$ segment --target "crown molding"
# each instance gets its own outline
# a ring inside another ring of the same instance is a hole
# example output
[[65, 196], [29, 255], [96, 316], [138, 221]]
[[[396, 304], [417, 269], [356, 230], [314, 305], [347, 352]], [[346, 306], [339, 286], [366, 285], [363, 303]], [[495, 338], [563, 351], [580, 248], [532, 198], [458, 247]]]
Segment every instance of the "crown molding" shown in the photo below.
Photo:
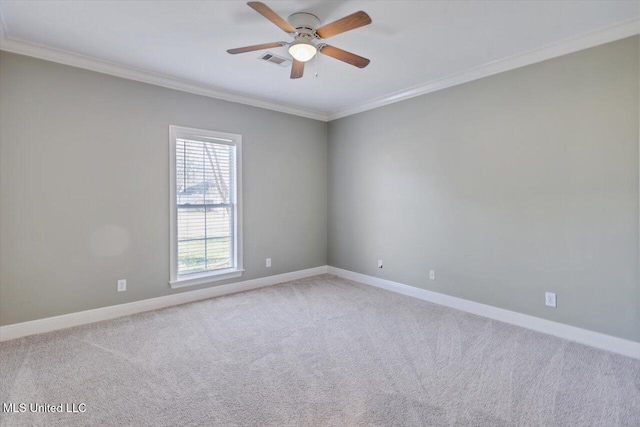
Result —
[[[0, 50], [28, 56], [123, 78], [208, 97], [270, 110], [326, 122], [328, 118], [326, 113], [304, 109], [298, 107], [224, 91], [216, 88], [196, 83], [186, 80], [162, 74], [149, 72], [103, 60], [41, 45], [11, 38], [6, 35], [6, 28], [0, 28]], [[0, 27], [4, 26], [0, 22]]]
[[472, 68], [468, 70], [424, 83], [407, 89], [395, 92], [361, 103], [356, 104], [330, 113], [309, 110], [276, 102], [226, 91], [174, 77], [142, 70], [62, 50], [11, 38], [7, 35], [5, 23], [0, 13], [0, 50], [11, 52], [137, 81], [217, 99], [257, 107], [325, 122], [334, 120], [437, 91], [568, 54], [636, 35], [640, 33], [640, 17], [587, 33], [569, 38], [526, 52], [514, 55]]
[[618, 40], [640, 34], [640, 18], [636, 18], [574, 37], [569, 38], [532, 50], [501, 59], [458, 73], [415, 86], [411, 88], [396, 92], [362, 103], [345, 108], [328, 114], [328, 121], [334, 120], [390, 104], [437, 91], [497, 74], [579, 51]]

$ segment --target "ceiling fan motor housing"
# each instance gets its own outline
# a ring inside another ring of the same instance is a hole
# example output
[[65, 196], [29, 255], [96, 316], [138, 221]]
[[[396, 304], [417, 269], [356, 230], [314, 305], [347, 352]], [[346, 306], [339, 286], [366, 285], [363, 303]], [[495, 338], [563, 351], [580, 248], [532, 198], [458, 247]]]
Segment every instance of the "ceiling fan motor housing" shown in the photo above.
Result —
[[297, 36], [300, 36], [311, 39], [316, 38], [315, 31], [320, 25], [320, 21], [318, 17], [310, 13], [302, 12], [290, 15], [287, 20], [297, 31]]

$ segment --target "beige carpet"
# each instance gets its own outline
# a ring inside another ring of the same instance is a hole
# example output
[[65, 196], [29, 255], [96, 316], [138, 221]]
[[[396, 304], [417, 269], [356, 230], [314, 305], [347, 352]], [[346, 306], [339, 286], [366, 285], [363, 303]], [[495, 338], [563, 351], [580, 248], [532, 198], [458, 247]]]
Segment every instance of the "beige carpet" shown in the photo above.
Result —
[[0, 344], [0, 401], [18, 403], [86, 403], [86, 412], [78, 414], [2, 414], [2, 425], [105, 425], [158, 426], [197, 425], [228, 426], [504, 426], [509, 425], [580, 426], [640, 426], [640, 361], [634, 360], [534, 332], [330, 276], [320, 276], [286, 284], [7, 342]]

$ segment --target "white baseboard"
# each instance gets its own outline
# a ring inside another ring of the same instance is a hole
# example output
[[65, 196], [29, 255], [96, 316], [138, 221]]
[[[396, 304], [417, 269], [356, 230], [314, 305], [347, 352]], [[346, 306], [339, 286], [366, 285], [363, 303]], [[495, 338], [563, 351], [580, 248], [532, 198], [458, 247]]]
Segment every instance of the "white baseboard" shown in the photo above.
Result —
[[515, 325], [638, 359], [640, 359], [640, 343], [507, 310], [407, 285], [330, 266], [322, 266], [308, 269], [186, 292], [112, 306], [14, 324], [0, 327], [0, 342], [27, 336], [115, 318], [191, 302], [235, 293], [327, 273], [376, 287], [503, 322]]
[[533, 330], [612, 352], [640, 360], [640, 343], [556, 322], [471, 301], [383, 279], [329, 266], [328, 273], [344, 278], [441, 305]]
[[0, 327], [0, 342], [27, 336], [115, 318], [210, 298], [249, 290], [327, 273], [327, 265], [313, 268], [239, 282], [154, 298], [63, 315], [3, 326]]

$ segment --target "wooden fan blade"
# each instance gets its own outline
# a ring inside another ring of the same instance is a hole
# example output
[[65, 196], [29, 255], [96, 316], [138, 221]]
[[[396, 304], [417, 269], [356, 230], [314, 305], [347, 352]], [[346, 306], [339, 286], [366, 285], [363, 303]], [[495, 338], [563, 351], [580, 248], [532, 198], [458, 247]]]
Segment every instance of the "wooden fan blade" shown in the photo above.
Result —
[[260, 2], [248, 2], [247, 4], [256, 11], [262, 15], [280, 28], [284, 31], [292, 34], [296, 32], [295, 28], [285, 20], [277, 14], [265, 4]]
[[320, 49], [320, 53], [334, 58], [359, 68], [365, 68], [371, 61], [368, 59], [329, 45], [325, 45]]
[[270, 48], [274, 48], [283, 46], [287, 43], [281, 42], [275, 42], [273, 43], [268, 43], [262, 44], [243, 47], [232, 49], [226, 51], [231, 54], [236, 54], [266, 49]]
[[321, 27], [316, 30], [316, 34], [320, 37], [324, 39], [334, 36], [338, 34], [358, 28], [372, 23], [372, 21], [368, 14], [363, 11], [359, 11], [350, 15]]
[[292, 65], [290, 78], [293, 79], [297, 79], [302, 77], [303, 76], [304, 68], [304, 62], [298, 61], [294, 59], [293, 58], [293, 63]]

